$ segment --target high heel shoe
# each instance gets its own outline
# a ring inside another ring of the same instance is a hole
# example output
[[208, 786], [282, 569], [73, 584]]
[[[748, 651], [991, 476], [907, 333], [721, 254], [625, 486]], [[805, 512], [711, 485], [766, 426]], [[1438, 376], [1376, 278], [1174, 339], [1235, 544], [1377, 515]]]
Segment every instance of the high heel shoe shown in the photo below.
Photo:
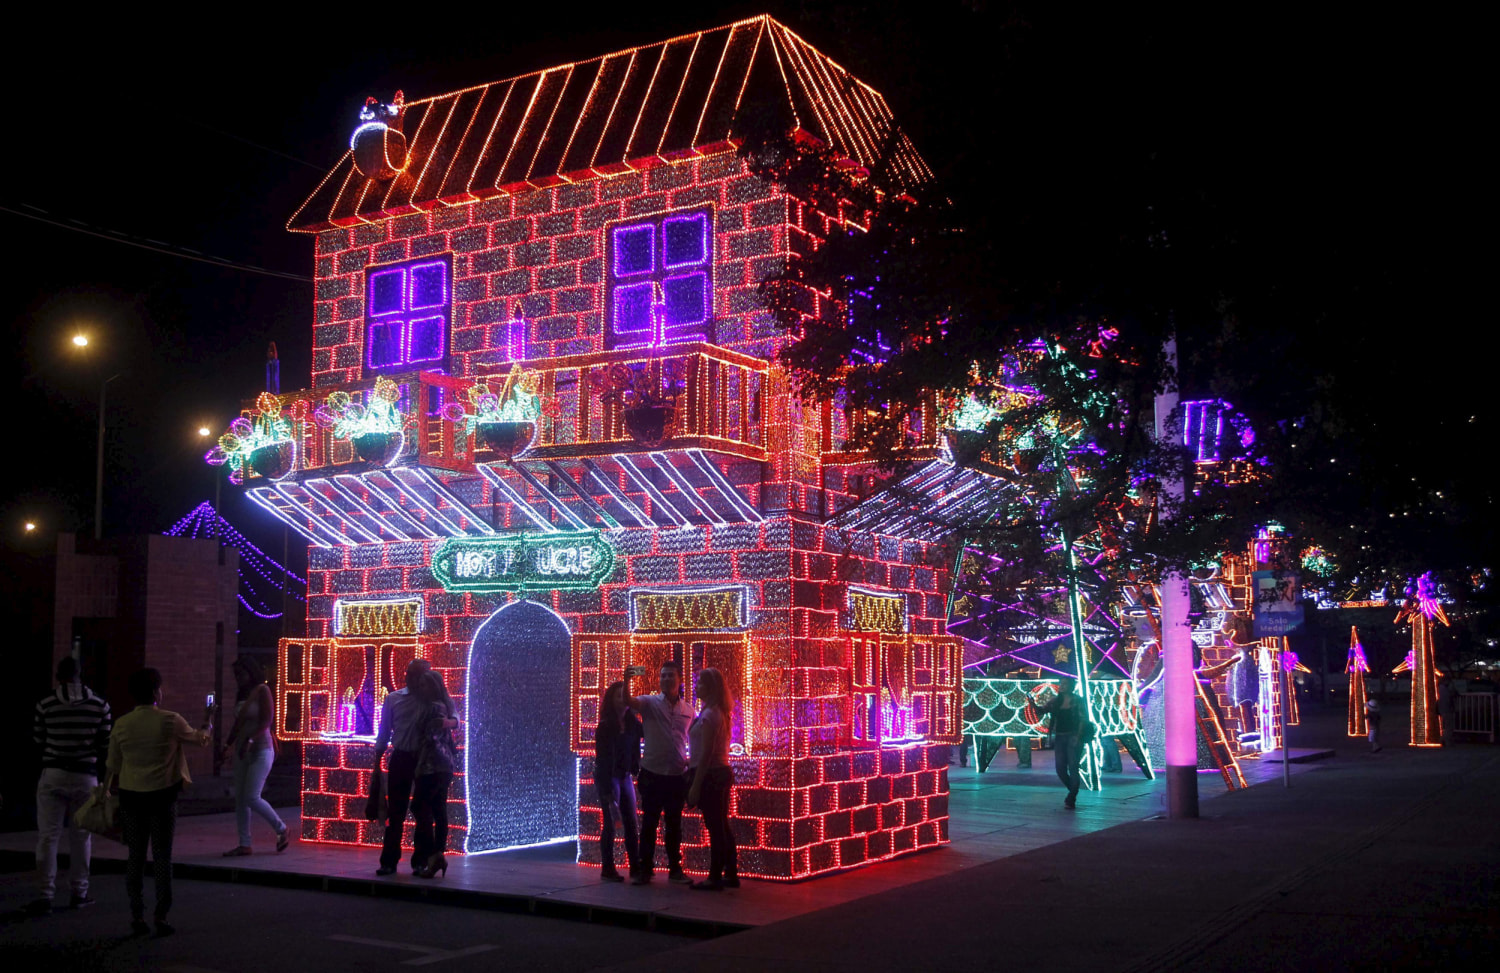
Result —
[[436, 853], [430, 857], [422, 868], [414, 872], [414, 876], [429, 879], [434, 878], [440, 873], [446, 876], [447, 862], [443, 853]]

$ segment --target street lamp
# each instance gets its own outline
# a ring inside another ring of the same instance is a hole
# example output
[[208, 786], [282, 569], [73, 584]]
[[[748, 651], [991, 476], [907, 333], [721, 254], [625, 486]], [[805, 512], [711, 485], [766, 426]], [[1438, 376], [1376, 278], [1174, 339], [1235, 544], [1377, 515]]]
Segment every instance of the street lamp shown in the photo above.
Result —
[[28, 521], [24, 525], [24, 529], [27, 534], [34, 532], [37, 528], [36, 522]]
[[[103, 517], [102, 502], [104, 460], [104, 445], [107, 396], [107, 388], [109, 383], [120, 377], [122, 373], [117, 373], [104, 380], [101, 386], [99, 403], [96, 460], [96, 489], [94, 519], [94, 535], [96, 542], [102, 538], [102, 521]], [[82, 349], [88, 347], [91, 342], [87, 334], [80, 332], [73, 336], [72, 342], [75, 347]]]

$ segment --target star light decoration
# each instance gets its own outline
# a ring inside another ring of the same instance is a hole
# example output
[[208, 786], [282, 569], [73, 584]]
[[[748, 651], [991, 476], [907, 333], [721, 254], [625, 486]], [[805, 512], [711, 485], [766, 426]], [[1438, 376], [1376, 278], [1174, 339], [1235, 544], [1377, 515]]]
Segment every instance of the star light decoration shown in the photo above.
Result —
[[306, 417], [307, 404], [303, 399], [294, 403], [290, 415], [283, 412], [280, 397], [264, 391], [257, 397], [255, 410], [232, 421], [228, 429], [205, 455], [205, 459], [210, 465], [231, 467], [228, 478], [231, 483], [240, 484], [250, 475], [271, 475], [263, 458], [268, 450], [292, 450], [294, 443], [293, 421], [302, 422]]
[[1438, 747], [1442, 745], [1440, 722], [1437, 713], [1437, 679], [1433, 633], [1433, 622], [1449, 625], [1449, 621], [1439, 599], [1440, 592], [1430, 571], [1416, 579], [1407, 591], [1408, 600], [1395, 618], [1397, 625], [1408, 621], [1412, 627], [1412, 649], [1405, 663], [1412, 673], [1411, 715], [1411, 745], [1415, 747]]

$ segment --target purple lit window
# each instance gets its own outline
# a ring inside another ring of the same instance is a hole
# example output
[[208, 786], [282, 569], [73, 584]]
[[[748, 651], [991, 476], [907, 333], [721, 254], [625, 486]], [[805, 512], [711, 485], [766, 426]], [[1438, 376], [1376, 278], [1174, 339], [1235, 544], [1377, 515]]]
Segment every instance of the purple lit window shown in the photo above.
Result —
[[393, 371], [414, 368], [441, 368], [446, 365], [447, 339], [451, 315], [451, 255], [444, 255], [370, 269], [367, 273], [366, 304], [366, 366], [369, 371]]
[[647, 347], [694, 340], [712, 340], [712, 210], [705, 208], [654, 216], [612, 226], [607, 233], [609, 280], [607, 348]]

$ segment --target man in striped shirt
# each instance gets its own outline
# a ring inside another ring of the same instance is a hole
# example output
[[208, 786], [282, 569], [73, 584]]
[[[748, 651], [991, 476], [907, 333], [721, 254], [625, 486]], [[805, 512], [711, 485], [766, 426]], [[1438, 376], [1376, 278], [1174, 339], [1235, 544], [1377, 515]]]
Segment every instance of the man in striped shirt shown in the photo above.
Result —
[[56, 884], [56, 852], [62, 832], [66, 831], [69, 839], [71, 904], [75, 909], [95, 903], [89, 892], [90, 833], [74, 825], [73, 817], [96, 785], [101, 753], [105, 753], [112, 724], [109, 704], [81, 684], [77, 660], [65, 656], [56, 668], [57, 691], [36, 704], [34, 720], [34, 739], [41, 751], [42, 770], [37, 792], [38, 841], [36, 855], [40, 895], [28, 908], [34, 915], [50, 912]]

